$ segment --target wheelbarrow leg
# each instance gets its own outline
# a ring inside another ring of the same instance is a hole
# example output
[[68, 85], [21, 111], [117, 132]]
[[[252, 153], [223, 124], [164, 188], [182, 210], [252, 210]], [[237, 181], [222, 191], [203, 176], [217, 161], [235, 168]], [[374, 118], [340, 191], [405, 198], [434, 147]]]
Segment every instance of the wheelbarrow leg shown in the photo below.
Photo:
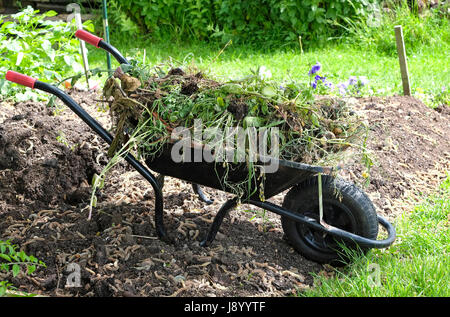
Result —
[[204, 202], [209, 205], [213, 203], [213, 200], [208, 199], [204, 194], [202, 190], [198, 184], [192, 183], [192, 186], [194, 193], [198, 195], [199, 199], [203, 202]]
[[165, 177], [163, 174], [160, 174], [155, 177], [157, 178], [155, 178], [158, 184], [161, 189], [164, 187]]
[[214, 240], [219, 229], [222, 223], [224, 218], [230, 210], [236, 207], [238, 199], [234, 198], [225, 202], [217, 213], [214, 219], [206, 238], [200, 244], [200, 246], [206, 247], [210, 245], [213, 241]]
[[155, 181], [155, 184], [151, 183], [152, 186], [154, 190], [155, 196], [155, 213], [154, 217], [155, 225], [158, 237], [162, 240], [168, 242], [170, 242], [166, 231], [164, 226], [163, 203], [163, 195], [161, 189]]
[[[203, 192], [199, 184], [191, 183], [194, 193], [199, 196], [200, 201], [201, 201], [209, 205], [213, 203], [213, 199], [208, 199]], [[162, 189], [164, 185], [165, 177], [163, 174], [159, 174], [156, 178], [156, 180], [161, 189]]]

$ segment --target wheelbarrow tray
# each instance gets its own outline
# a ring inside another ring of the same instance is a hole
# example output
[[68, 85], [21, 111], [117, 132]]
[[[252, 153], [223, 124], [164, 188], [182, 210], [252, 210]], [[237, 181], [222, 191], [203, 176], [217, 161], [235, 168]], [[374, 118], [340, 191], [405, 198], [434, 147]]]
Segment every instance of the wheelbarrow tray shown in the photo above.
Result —
[[[260, 196], [259, 189], [259, 184], [253, 180], [248, 180], [250, 171], [246, 162], [233, 163], [229, 162], [208, 162], [204, 161], [198, 162], [194, 162], [194, 150], [190, 151], [191, 155], [191, 159], [180, 162], [175, 162], [171, 156], [173, 144], [168, 142], [159, 152], [146, 160], [146, 165], [152, 170], [161, 174], [208, 187], [231, 193], [235, 193], [237, 188], [232, 185], [247, 182], [249, 187], [245, 183], [242, 199], [258, 200]], [[275, 160], [278, 166], [275, 172], [269, 173], [264, 173], [263, 186], [264, 184], [264, 197], [269, 198], [276, 195], [293, 186], [318, 173], [329, 173], [334, 169], [326, 167], [315, 166], [289, 161], [271, 158], [272, 165]], [[266, 165], [260, 161], [254, 164], [264, 167]]]

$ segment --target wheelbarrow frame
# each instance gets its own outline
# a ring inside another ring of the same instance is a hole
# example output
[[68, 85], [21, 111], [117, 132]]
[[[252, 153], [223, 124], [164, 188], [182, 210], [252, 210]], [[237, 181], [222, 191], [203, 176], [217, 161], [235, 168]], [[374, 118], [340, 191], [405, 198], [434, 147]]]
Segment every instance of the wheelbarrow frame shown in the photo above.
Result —
[[[312, 229], [328, 234], [336, 238], [355, 243], [363, 248], [385, 248], [389, 246], [395, 241], [396, 235], [395, 228], [382, 216], [377, 215], [377, 221], [387, 232], [388, 237], [382, 240], [369, 239], [353, 233], [322, 223], [317, 220], [274, 204], [268, 201], [263, 201], [254, 195], [243, 202], [272, 212], [307, 226]], [[6, 74], [7, 80], [35, 89], [44, 91], [57, 97], [66, 105], [109, 145], [113, 140], [112, 135], [105, 129], [65, 92], [54, 86], [22, 74], [9, 70]], [[155, 175], [132, 155], [128, 153], [125, 157], [126, 161], [149, 182], [155, 192], [155, 209], [154, 220], [158, 237], [164, 241], [171, 242], [164, 225], [164, 208], [162, 188]], [[307, 177], [319, 174], [326, 174], [330, 173], [330, 168], [315, 166], [288, 161], [279, 160], [280, 167], [289, 169], [289, 172], [297, 173], [302, 176], [292, 178], [288, 184], [278, 186], [268, 193], [267, 199], [281, 192], [298, 184]], [[224, 218], [230, 210], [237, 206], [240, 200], [236, 197], [225, 202], [218, 211], [206, 236], [200, 245], [205, 246], [211, 245], [221, 225]], [[190, 178], [185, 176], [187, 172], [180, 164], [177, 171], [171, 171], [164, 167], [168, 160], [156, 159], [146, 161], [148, 167], [163, 174], [192, 182], [194, 190], [202, 200], [206, 200], [200, 190], [199, 185]], [[128, 64], [127, 59], [115, 48], [100, 38], [83, 30], [79, 30], [75, 33], [76, 37], [108, 52], [121, 64]], [[204, 182], [200, 184], [221, 190], [225, 190], [208, 182]], [[172, 168], [175, 163], [171, 162]]]

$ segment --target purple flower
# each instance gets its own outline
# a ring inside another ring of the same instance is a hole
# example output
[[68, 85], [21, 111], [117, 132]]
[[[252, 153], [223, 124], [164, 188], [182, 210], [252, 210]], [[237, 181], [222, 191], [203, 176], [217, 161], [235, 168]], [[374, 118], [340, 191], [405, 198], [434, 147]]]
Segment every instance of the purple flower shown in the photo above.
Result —
[[323, 84], [325, 81], [326, 77], [321, 77], [320, 75], [316, 75], [314, 79], [315, 79], [316, 82], [320, 80], [322, 80]]
[[327, 81], [325, 82], [324, 83], [324, 84], [327, 88], [332, 89], [333, 89], [333, 85], [332, 82]]
[[358, 82], [357, 78], [355, 77], [357, 76], [350, 76], [348, 81], [348, 85], [356, 85]]
[[369, 82], [370, 81], [366, 78], [368, 77], [362, 76], [359, 77], [359, 81], [362, 87], [363, 86], [364, 86], [368, 84]]
[[344, 82], [340, 83], [337, 85], [339, 89], [340, 88], [347, 89], [349, 85], [347, 82]]
[[323, 77], [319, 75], [317, 75], [314, 77], [314, 81], [315, 82], [311, 83], [311, 85], [315, 90], [317, 86], [317, 84], [320, 80], [321, 81], [325, 84], [326, 82], [326, 77]]
[[316, 64], [312, 66], [311, 70], [309, 71], [308, 75], [310, 75], [310, 76], [318, 72], [321, 68], [321, 65], [318, 61]]
[[341, 95], [345, 95], [346, 92], [349, 84], [347, 83], [339, 83], [337, 86]]

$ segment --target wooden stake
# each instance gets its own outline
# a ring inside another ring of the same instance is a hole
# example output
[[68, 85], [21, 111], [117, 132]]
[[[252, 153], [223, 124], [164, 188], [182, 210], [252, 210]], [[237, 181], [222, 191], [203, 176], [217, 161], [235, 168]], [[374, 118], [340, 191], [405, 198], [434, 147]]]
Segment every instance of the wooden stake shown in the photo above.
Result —
[[403, 88], [403, 93], [406, 97], [411, 95], [411, 91], [410, 87], [408, 70], [406, 57], [406, 53], [405, 49], [403, 36], [402, 27], [403, 26], [399, 25], [394, 27], [398, 54], [400, 66], [402, 80]]
[[302, 39], [300, 35], [298, 38], [299, 44], [301, 55], [303, 55], [303, 54]]
[[[80, 6], [76, 3], [71, 3], [66, 6], [66, 11], [69, 12], [75, 12], [67, 16], [67, 22], [69, 22], [70, 23], [74, 18], [75, 20], [77, 30], [83, 29], [83, 28], [80, 11], [81, 11]], [[87, 88], [89, 91], [89, 77], [88, 75], [89, 67], [87, 55], [87, 50], [85, 44], [85, 42], [80, 40], [80, 48], [83, 61], [83, 65], [86, 79]]]
[[[81, 54], [82, 56], [83, 64], [85, 73], [87, 89], [89, 90], [90, 89], [89, 82], [89, 77], [88, 75], [89, 67], [87, 55], [87, 50], [84, 41], [80, 41]], [[83, 29], [83, 27], [80, 13], [79, 12], [75, 12], [75, 17], [76, 25], [77, 29]]]

